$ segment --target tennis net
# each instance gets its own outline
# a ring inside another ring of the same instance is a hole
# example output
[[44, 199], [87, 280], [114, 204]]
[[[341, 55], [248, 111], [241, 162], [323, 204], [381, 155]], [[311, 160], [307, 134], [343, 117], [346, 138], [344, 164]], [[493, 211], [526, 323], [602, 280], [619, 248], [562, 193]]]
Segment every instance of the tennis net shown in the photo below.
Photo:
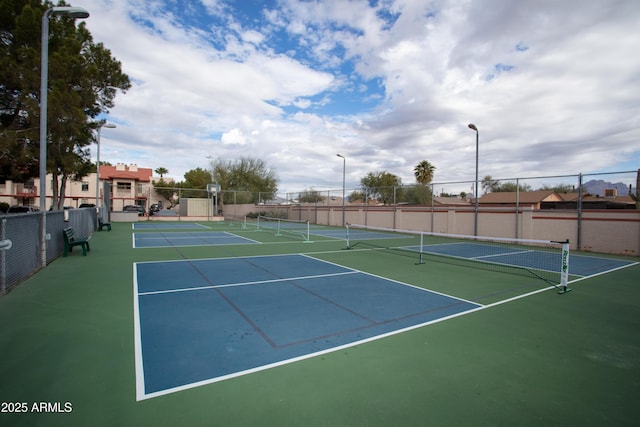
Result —
[[224, 223], [229, 225], [232, 226], [240, 226], [245, 229], [247, 228], [247, 217], [245, 214], [244, 216], [238, 215], [225, 214], [223, 218], [224, 218]]
[[470, 266], [481, 265], [498, 271], [515, 272], [525, 272], [554, 286], [562, 293], [569, 291], [568, 285], [569, 271], [569, 240], [563, 242], [531, 239], [519, 239], [461, 235], [393, 229], [353, 224], [347, 224], [346, 231], [347, 249], [388, 249], [410, 254], [418, 259], [418, 263], [423, 264], [426, 259], [455, 261]]
[[256, 220], [256, 224], [257, 230], [266, 229], [275, 231], [275, 236], [290, 236], [296, 238], [302, 238], [304, 242], [310, 242], [310, 228], [309, 221], [293, 220], [263, 216], [259, 215]]

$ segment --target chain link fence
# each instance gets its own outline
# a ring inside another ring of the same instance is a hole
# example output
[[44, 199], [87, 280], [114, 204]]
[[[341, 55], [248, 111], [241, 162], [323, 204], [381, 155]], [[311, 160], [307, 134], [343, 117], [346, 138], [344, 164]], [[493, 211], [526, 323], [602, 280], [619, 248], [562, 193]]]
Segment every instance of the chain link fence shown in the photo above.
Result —
[[[616, 233], [628, 240], [630, 234], [638, 234], [636, 219], [612, 221], [595, 216], [592, 212], [606, 212], [639, 210], [640, 171], [615, 172], [517, 178], [483, 178], [476, 186], [474, 181], [436, 182], [425, 185], [406, 185], [394, 187], [365, 187], [318, 190], [312, 189], [275, 195], [225, 189], [215, 194], [203, 190], [171, 187], [157, 187], [152, 190], [121, 194], [111, 188], [105, 187], [105, 212], [122, 210], [126, 205], [135, 204], [150, 209], [152, 205], [162, 205], [162, 210], [153, 213], [181, 217], [224, 215], [225, 219], [242, 220], [259, 214], [278, 218], [308, 221], [313, 224], [337, 226], [353, 223], [375, 226], [462, 234], [495, 235], [501, 237], [528, 238], [531, 234], [541, 239], [550, 233], [575, 236], [576, 248], [589, 250], [595, 235]], [[11, 241], [11, 249], [0, 249], [0, 294], [4, 294], [41, 268], [41, 213], [0, 215], [0, 242]], [[87, 237], [95, 230], [97, 220], [94, 208], [47, 212], [47, 263], [60, 256], [64, 248], [62, 232], [65, 227], [72, 226], [79, 237]], [[555, 220], [565, 220], [563, 226], [550, 227], [551, 219], [540, 227], [531, 212], [551, 213]], [[493, 195], [499, 200], [486, 204], [487, 195]], [[624, 253], [637, 255], [635, 248]], [[499, 193], [511, 195], [500, 200]], [[476, 216], [475, 229], [470, 216]], [[539, 198], [530, 199], [535, 193]]]
[[[476, 193], [474, 181], [458, 181], [454, 182], [435, 182], [425, 185], [414, 184], [391, 187], [364, 187], [324, 190], [308, 190], [279, 194], [274, 201], [280, 204], [305, 204], [332, 205], [339, 204], [344, 197], [349, 204], [375, 205], [421, 205], [425, 206], [449, 203], [473, 202]], [[511, 192], [520, 193], [539, 191], [554, 191], [559, 194], [573, 194], [574, 202], [580, 197], [612, 197], [604, 190], [615, 190], [615, 196], [631, 196], [637, 199], [638, 171], [617, 172], [514, 178], [499, 178], [485, 177], [478, 182], [478, 199], [489, 193]]]
[[[42, 267], [41, 235], [42, 213], [31, 213], [4, 215], [0, 216], [0, 240], [4, 242], [10, 242], [11, 247], [0, 251], [0, 295], [4, 295], [21, 282], [32, 275]], [[46, 212], [46, 258], [47, 264], [62, 255], [64, 249], [63, 230], [68, 227], [73, 227], [77, 238], [87, 238], [96, 230], [96, 212], [94, 208], [84, 208], [50, 212]]]
[[[488, 176], [479, 181], [476, 188], [475, 181], [437, 182], [426, 185], [414, 185], [391, 187], [367, 187], [321, 190], [314, 189], [280, 194], [273, 199], [248, 208], [275, 217], [296, 220], [307, 220], [312, 224], [336, 226], [343, 226], [347, 223], [430, 232], [512, 238], [571, 239], [573, 248], [623, 254], [638, 255], [640, 243], [639, 198], [640, 170], [602, 173], [495, 179]], [[611, 241], [603, 244], [605, 236]]]

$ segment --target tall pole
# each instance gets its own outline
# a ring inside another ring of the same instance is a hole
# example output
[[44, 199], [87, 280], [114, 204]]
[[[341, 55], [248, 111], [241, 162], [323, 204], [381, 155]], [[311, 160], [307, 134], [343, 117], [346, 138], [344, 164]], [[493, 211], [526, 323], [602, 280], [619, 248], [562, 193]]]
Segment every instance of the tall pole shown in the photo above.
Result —
[[475, 168], [475, 179], [474, 188], [475, 196], [474, 219], [474, 236], [478, 236], [478, 162], [479, 140], [479, 132], [477, 128], [474, 124], [469, 124], [468, 127], [476, 132], [476, 145]]
[[96, 211], [99, 215], [99, 202], [100, 180], [100, 153], [101, 131], [102, 128], [116, 128], [116, 125], [103, 121], [98, 124], [97, 133], [97, 149], [96, 172], [96, 198], [95, 205]]
[[85, 9], [78, 7], [60, 6], [47, 9], [44, 13], [42, 18], [41, 51], [41, 82], [40, 105], [40, 160], [39, 169], [40, 195], [41, 231], [40, 235], [41, 255], [41, 265], [44, 269], [46, 263], [46, 185], [47, 134], [48, 80], [48, 53], [49, 31], [49, 18], [54, 15], [65, 15], [74, 18], [85, 18], [89, 17], [89, 13]]
[[[49, 18], [53, 11], [52, 9], [48, 9], [43, 15], [42, 19], [41, 62], [41, 79], [40, 114], [40, 162], [39, 167], [40, 195], [39, 204], [41, 213], [44, 219], [46, 209], [46, 169], [47, 137], [47, 118], [48, 96], [48, 49], [49, 27]], [[44, 250], [44, 246], [40, 249]]]
[[104, 123], [98, 124], [97, 133], [97, 148], [96, 171], [96, 187], [95, 206], [95, 210], [99, 217], [99, 206], [100, 170], [100, 146], [101, 130]]
[[345, 220], [345, 185], [346, 163], [346, 159], [343, 155], [339, 154], [337, 154], [337, 156], [343, 159], [343, 169], [342, 190], [342, 224], [343, 228], [346, 225]]

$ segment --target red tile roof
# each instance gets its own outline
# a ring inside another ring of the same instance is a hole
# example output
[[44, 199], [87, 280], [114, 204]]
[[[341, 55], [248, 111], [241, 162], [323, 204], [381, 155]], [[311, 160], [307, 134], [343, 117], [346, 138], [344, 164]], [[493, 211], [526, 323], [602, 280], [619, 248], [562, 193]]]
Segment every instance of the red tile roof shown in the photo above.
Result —
[[100, 178], [105, 180], [120, 179], [128, 179], [135, 180], [141, 182], [151, 182], [153, 172], [151, 168], [142, 168], [138, 167], [137, 170], [133, 171], [130, 170], [129, 166], [125, 166], [123, 170], [118, 170], [116, 166], [112, 166], [100, 165]]
[[[520, 204], [539, 204], [543, 202], [556, 202], [577, 203], [580, 194], [576, 192], [564, 193], [557, 193], [552, 190], [535, 190], [537, 191], [521, 192], [518, 195], [514, 192], [496, 192], [483, 195], [479, 200], [479, 204], [492, 204], [497, 205], [516, 204], [516, 196]], [[602, 196], [583, 195], [582, 202], [586, 204], [593, 203], [601, 203], [623, 205], [635, 205], [635, 199], [631, 196], [601, 197]]]
[[434, 198], [434, 204], [443, 205], [469, 205], [472, 203], [468, 200], [456, 197], [449, 197], [437, 196], [435, 197]]
[[516, 199], [518, 199], [519, 203], [527, 204], [534, 203], [539, 203], [543, 201], [558, 201], [562, 199], [552, 190], [536, 190], [538, 191], [522, 192], [517, 193], [515, 192], [498, 192], [488, 193], [479, 198], [479, 203], [482, 204], [486, 203], [503, 204], [511, 204], [516, 203]]

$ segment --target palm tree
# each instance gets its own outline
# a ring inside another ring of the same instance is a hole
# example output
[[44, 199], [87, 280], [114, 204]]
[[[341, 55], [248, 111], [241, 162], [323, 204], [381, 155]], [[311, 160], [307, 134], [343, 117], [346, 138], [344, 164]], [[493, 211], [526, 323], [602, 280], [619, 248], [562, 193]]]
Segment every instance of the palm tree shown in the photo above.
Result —
[[170, 173], [169, 172], [166, 168], [162, 167], [159, 167], [154, 170], [154, 172], [159, 175], [162, 180], [164, 174]]
[[424, 185], [428, 185], [432, 181], [436, 167], [426, 160], [422, 160], [414, 169], [414, 174], [418, 183]]

